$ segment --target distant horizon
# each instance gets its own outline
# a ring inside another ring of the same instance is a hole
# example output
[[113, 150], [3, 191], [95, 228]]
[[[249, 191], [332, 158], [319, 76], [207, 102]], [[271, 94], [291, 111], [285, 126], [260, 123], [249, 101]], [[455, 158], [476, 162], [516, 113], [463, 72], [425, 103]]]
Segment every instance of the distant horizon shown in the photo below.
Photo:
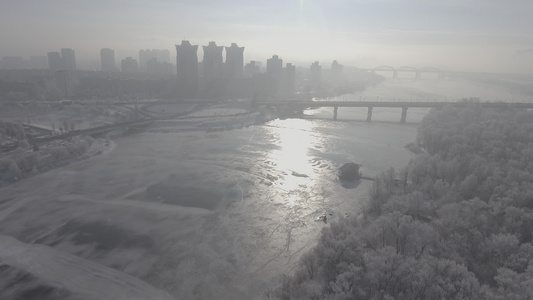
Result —
[[[277, 54], [283, 61], [283, 64], [290, 63], [294, 65], [298, 68], [309, 68], [312, 63], [316, 61], [325, 69], [329, 69], [334, 60], [348, 68], [354, 68], [369, 69], [383, 65], [387, 65], [396, 68], [406, 66], [418, 68], [429, 67], [434, 67], [446, 71], [493, 73], [526, 74], [533, 74], [533, 69], [528, 68], [523, 71], [479, 69], [463, 69], [444, 66], [438, 63], [434, 64], [429, 63], [425, 64], [410, 64], [406, 63], [402, 64], [397, 64], [381, 62], [375, 57], [361, 57], [355, 60], [363, 63], [359, 64], [351, 64], [336, 58], [322, 59], [307, 59], [297, 58], [293, 60], [286, 59], [282, 53], [273, 53], [269, 56], [260, 58], [259, 52], [248, 51], [253, 53], [246, 55], [249, 47], [238, 42], [232, 42], [225, 44], [220, 44], [214, 41], [219, 46], [225, 46], [229, 47], [231, 43], [235, 43], [240, 47], [245, 47], [244, 54], [244, 64], [254, 61], [261, 62], [262, 68], [266, 68], [266, 60]], [[77, 64], [79, 70], [98, 71], [101, 69], [100, 58], [100, 50], [106, 48], [114, 49], [117, 66], [119, 66], [122, 59], [129, 57], [139, 60], [139, 51], [156, 49], [159, 50], [168, 50], [170, 54], [170, 61], [175, 67], [176, 61], [176, 51], [174, 45], [181, 43], [181, 39], [179, 43], [175, 43], [172, 48], [155, 48], [143, 47], [137, 50], [127, 49], [116, 49], [109, 47], [104, 47], [98, 48], [93, 56], [87, 55], [87, 51], [81, 51], [81, 56], [75, 48], [66, 46], [55, 49], [51, 49], [43, 53], [32, 53], [28, 55], [22, 55], [14, 54], [1, 56], [0, 60], [6, 57], [22, 57], [24, 61], [28, 61], [33, 57], [47, 57], [47, 52], [59, 52], [63, 48], [71, 48], [75, 51]], [[201, 46], [207, 45], [211, 40], [204, 43], [197, 43], [189, 41], [194, 45], [199, 45], [198, 52], [198, 62], [203, 61], [203, 50]], [[521, 50], [516, 50], [515, 54], [525, 53], [527, 55], [533, 55], [533, 49], [523, 49]], [[225, 54], [223, 56], [225, 62]], [[252, 56], [252, 58], [246, 58]]]
[[[174, 45], [186, 40], [201, 46], [213, 40], [219, 45], [229, 45], [233, 42], [245, 47], [244, 63], [254, 60], [264, 62], [274, 54], [298, 66], [306, 66], [317, 60], [325, 66], [335, 59], [345, 66], [371, 67], [381, 65], [422, 67], [427, 66], [453, 70], [526, 73], [533, 69], [533, 19], [529, 15], [533, 8], [533, 1], [517, 0], [510, 3], [493, 0], [452, 0], [443, 2], [434, 0], [276, 0], [265, 2], [230, 0], [221, 3], [211, 0], [156, 0], [148, 2], [136, 0], [96, 0], [89, 2], [50, 0], [44, 2], [36, 0], [3, 0], [0, 4], [0, 34], [3, 38], [0, 57], [45, 55], [48, 51], [56, 51], [63, 47], [74, 49], [80, 65], [99, 65], [99, 49], [104, 48], [115, 49], [117, 61], [128, 56], [136, 57], [140, 49], [167, 49], [175, 56]], [[200, 48], [198, 55], [201, 62], [202, 53]]]

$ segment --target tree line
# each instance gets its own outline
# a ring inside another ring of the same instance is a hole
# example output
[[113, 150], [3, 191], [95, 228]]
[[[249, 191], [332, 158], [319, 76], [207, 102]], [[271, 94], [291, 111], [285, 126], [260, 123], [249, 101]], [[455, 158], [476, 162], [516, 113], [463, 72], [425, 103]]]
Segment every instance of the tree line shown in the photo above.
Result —
[[486, 109], [473, 106], [464, 108], [447, 107], [433, 110], [424, 118], [418, 129], [417, 145], [424, 151], [413, 158], [404, 169], [397, 171], [391, 169], [377, 177], [369, 193], [369, 200], [361, 217], [341, 219], [324, 229], [316, 247], [302, 257], [294, 274], [283, 276], [279, 286], [264, 295], [270, 299], [533, 299], [533, 112], [510, 107], [503, 109]]
[[0, 154], [0, 186], [3, 184], [17, 181], [23, 178], [25, 174], [36, 173], [42, 168], [48, 165], [64, 161], [70, 159], [82, 158], [83, 156], [95, 141], [92, 137], [88, 136], [78, 137], [73, 138], [69, 141], [48, 145], [39, 149], [35, 147], [32, 148], [29, 142], [24, 129], [21, 123], [6, 122], [0, 121], [0, 146], [6, 141], [16, 143], [16, 149]]

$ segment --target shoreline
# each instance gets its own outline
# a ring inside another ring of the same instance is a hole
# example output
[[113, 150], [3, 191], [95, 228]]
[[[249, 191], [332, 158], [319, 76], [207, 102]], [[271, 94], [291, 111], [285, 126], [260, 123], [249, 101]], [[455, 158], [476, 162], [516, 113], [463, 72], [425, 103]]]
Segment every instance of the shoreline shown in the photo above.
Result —
[[[62, 159], [48, 162], [40, 165], [41, 166], [33, 165], [38, 171], [30, 170], [21, 171], [20, 178], [13, 180], [8, 180], [0, 179], [0, 188], [24, 181], [25, 180], [48, 172], [54, 170], [70, 165], [74, 165], [78, 163], [87, 163], [87, 161], [99, 156], [107, 155], [115, 149], [116, 143], [108, 137], [95, 139], [94, 140], [91, 145], [83, 154], [75, 156], [74, 154], [70, 154]], [[38, 158], [41, 159], [48, 155], [43, 155]], [[7, 158], [6, 156], [1, 158]]]

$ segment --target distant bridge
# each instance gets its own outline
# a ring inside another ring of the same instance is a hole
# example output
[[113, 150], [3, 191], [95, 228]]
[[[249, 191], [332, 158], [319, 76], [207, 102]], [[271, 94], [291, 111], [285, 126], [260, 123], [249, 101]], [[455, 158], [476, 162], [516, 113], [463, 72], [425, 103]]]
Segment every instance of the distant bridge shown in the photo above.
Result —
[[442, 79], [446, 74], [451, 72], [444, 71], [435, 67], [429, 67], [417, 68], [409, 66], [401, 66], [396, 68], [389, 66], [385, 65], [381, 65], [373, 68], [365, 69], [361, 69], [364, 70], [370, 71], [375, 73], [379, 71], [386, 72], [392, 72], [393, 78], [398, 78], [398, 73], [414, 73], [416, 79], [420, 79], [423, 72], [424, 73], [429, 73], [436, 74], [438, 79]]
[[533, 109], [533, 102], [515, 102], [511, 103], [507, 102], [471, 102], [467, 101], [457, 102], [434, 102], [428, 101], [424, 102], [406, 101], [327, 101], [266, 101], [257, 103], [260, 105], [271, 106], [275, 107], [280, 111], [286, 109], [295, 111], [313, 107], [333, 107], [333, 119], [336, 120], [339, 107], [365, 107], [368, 109], [367, 116], [367, 121], [371, 121], [372, 116], [373, 107], [402, 108], [400, 122], [402, 123], [406, 123], [407, 111], [410, 108], [440, 108], [445, 106], [462, 107], [467, 107], [471, 106], [475, 107], [492, 108], [505, 108], [510, 107], [522, 109]]

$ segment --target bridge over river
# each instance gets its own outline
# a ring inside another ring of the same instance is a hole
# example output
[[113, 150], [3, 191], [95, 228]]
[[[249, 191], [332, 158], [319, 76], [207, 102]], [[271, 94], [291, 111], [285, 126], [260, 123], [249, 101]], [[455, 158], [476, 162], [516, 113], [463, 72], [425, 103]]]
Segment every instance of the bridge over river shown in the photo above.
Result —
[[421, 102], [417, 101], [267, 101], [263, 102], [258, 102], [258, 104], [267, 106], [276, 107], [278, 111], [288, 110], [291, 111], [302, 110], [307, 108], [326, 107], [333, 107], [333, 119], [337, 119], [337, 112], [340, 107], [365, 107], [368, 109], [367, 116], [367, 121], [371, 121], [372, 117], [372, 112], [374, 107], [387, 108], [401, 108], [401, 115], [400, 122], [405, 123], [407, 116], [407, 110], [410, 108], [440, 108], [445, 106], [464, 107], [470, 106], [488, 108], [501, 108], [512, 107], [522, 109], [533, 109], [533, 102], [471, 102], [467, 101], [453, 102], [439, 102], [425, 101]]
[[80, 130], [70, 131], [62, 134], [30, 139], [30, 144], [34, 145], [38, 145], [54, 140], [62, 139], [66, 139], [74, 136], [83, 135], [87, 135], [91, 136], [100, 135], [116, 130], [121, 129], [129, 129], [140, 128], [154, 123], [155, 119], [143, 119], [145, 120], [140, 120], [109, 125]]
[[[279, 111], [301, 111], [307, 108], [320, 107], [333, 107], [333, 119], [337, 119], [337, 115], [339, 107], [366, 107], [368, 111], [367, 116], [367, 121], [371, 121], [372, 117], [372, 112], [374, 107], [401, 108], [401, 115], [400, 122], [405, 124], [407, 116], [407, 110], [410, 108], [438, 108], [446, 106], [463, 107], [472, 106], [490, 108], [501, 108], [512, 107], [522, 109], [533, 109], [533, 102], [470, 102], [466, 101], [454, 102], [438, 102], [424, 101], [426, 102], [414, 101], [263, 101], [256, 103], [259, 105], [274, 107]], [[151, 124], [157, 120], [162, 120], [171, 119], [205, 107], [212, 103], [203, 103], [192, 109], [183, 113], [157, 118], [151, 118], [87, 129], [73, 131], [58, 135], [30, 139], [30, 144], [36, 146], [52, 140], [63, 139], [79, 135], [100, 135], [114, 130], [127, 128], [132, 129], [146, 126]]]
[[126, 122], [105, 125], [103, 126], [86, 129], [71, 131], [61, 134], [29, 139], [31, 145], [35, 146], [54, 140], [64, 139], [80, 135], [84, 135], [93, 136], [102, 135], [115, 130], [122, 129], [134, 130], [140, 128], [153, 124], [155, 121], [168, 120], [183, 116], [202, 109], [216, 102], [205, 101], [189, 102], [182, 101], [178, 103], [193, 103], [197, 105], [183, 112], [170, 114], [163, 116], [155, 117], [145, 111], [145, 108], [152, 105], [165, 104], [174, 104], [178, 102], [174, 101], [147, 101], [145, 106], [140, 108], [134, 107], [129, 107], [126, 105], [132, 103], [119, 103], [115, 105], [131, 110], [145, 117], [143, 119]]

